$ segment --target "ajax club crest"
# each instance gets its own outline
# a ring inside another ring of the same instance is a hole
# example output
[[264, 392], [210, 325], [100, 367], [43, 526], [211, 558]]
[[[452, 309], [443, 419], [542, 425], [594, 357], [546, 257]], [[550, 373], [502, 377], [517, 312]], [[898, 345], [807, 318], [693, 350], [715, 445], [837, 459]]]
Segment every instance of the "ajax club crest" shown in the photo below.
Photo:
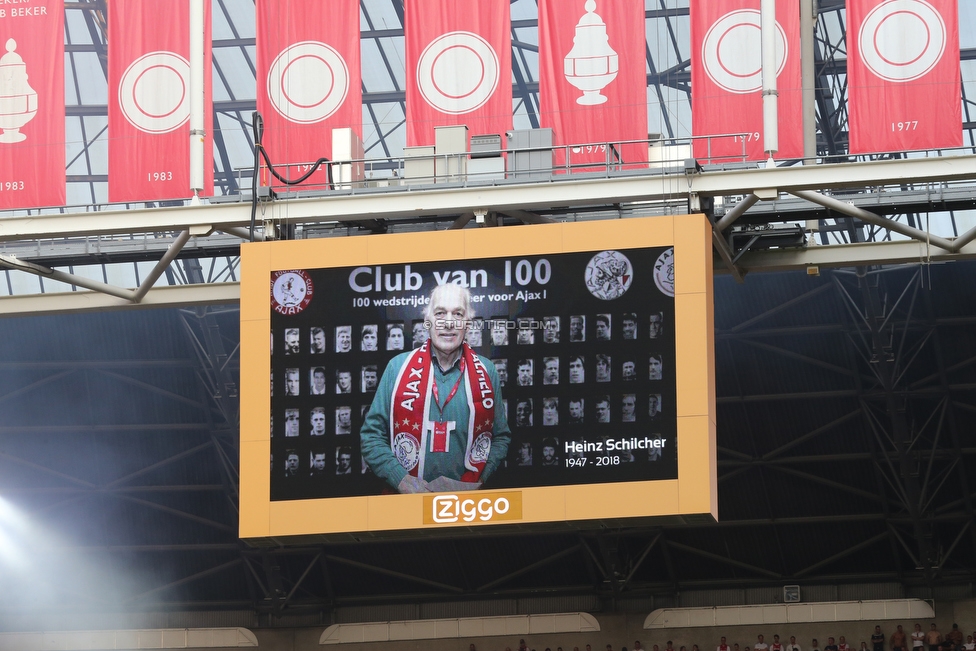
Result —
[[310, 303], [313, 295], [313, 284], [307, 273], [301, 270], [272, 272], [271, 281], [271, 299], [272, 309], [276, 312], [283, 315], [292, 315], [297, 314], [304, 310]]
[[654, 278], [657, 288], [664, 294], [670, 297], [674, 297], [675, 292], [674, 283], [674, 248], [669, 248], [661, 254], [655, 263], [654, 268]]
[[585, 282], [586, 286], [593, 296], [602, 300], [612, 300], [620, 297], [630, 288], [633, 278], [633, 268], [628, 258], [618, 251], [604, 251], [595, 255], [588, 263], [585, 270]]
[[420, 450], [415, 438], [408, 433], [400, 432], [395, 435], [392, 447], [397, 460], [404, 469], [411, 471], [418, 465], [420, 457]]

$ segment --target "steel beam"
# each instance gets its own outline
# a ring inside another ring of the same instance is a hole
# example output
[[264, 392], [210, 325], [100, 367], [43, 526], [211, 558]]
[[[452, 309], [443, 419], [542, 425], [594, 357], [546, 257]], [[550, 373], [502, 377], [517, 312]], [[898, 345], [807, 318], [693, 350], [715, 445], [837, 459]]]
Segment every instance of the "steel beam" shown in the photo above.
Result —
[[[687, 174], [634, 173], [606, 178], [580, 178], [568, 175], [534, 183], [501, 182], [497, 185], [476, 185], [441, 189], [424, 187], [422, 191], [398, 188], [337, 191], [322, 197], [278, 200], [269, 205], [268, 218], [289, 223], [452, 216], [483, 209], [498, 211], [548, 209], [554, 206], [587, 206], [698, 195], [721, 196], [751, 194], [755, 189], [775, 188], [781, 191], [819, 190], [963, 180], [976, 180], [976, 156], [943, 157], [704, 172]], [[0, 241], [102, 234], [141, 233], [243, 227], [250, 223], [250, 203], [236, 202], [183, 207], [101, 211], [86, 214], [83, 220], [72, 214], [34, 215], [0, 220]]]
[[401, 572], [396, 571], [332, 555], [326, 555], [322, 557], [331, 562], [346, 565], [367, 571], [433, 587], [446, 592], [460, 594], [464, 592], [464, 590], [455, 586], [445, 584]]
[[668, 539], [668, 546], [680, 550], [728, 565], [770, 577], [777, 580], [783, 578], [780, 573], [753, 565], [724, 556], [703, 550]]
[[0, 318], [5, 317], [22, 316], [42, 313], [55, 314], [112, 310], [125, 308], [134, 309], [196, 305], [238, 304], [240, 297], [239, 283], [228, 282], [199, 285], [182, 285], [152, 288], [139, 304], [135, 304], [128, 300], [114, 297], [98, 292], [70, 292], [0, 297]]
[[[855, 218], [859, 220], [945, 250], [952, 253], [958, 250], [953, 242], [940, 236], [918, 229], [897, 221], [880, 217], [868, 211], [861, 209], [832, 197], [811, 191], [797, 190], [791, 190], [794, 195], [824, 207]], [[971, 237], [967, 234], [968, 239], [962, 239], [958, 240], [959, 247], [970, 241]]]
[[550, 555], [545, 558], [530, 564], [492, 581], [476, 588], [475, 592], [483, 592], [490, 589], [507, 582], [517, 577], [547, 565], [557, 560], [574, 553], [580, 550], [580, 545], [576, 545], [559, 552]]

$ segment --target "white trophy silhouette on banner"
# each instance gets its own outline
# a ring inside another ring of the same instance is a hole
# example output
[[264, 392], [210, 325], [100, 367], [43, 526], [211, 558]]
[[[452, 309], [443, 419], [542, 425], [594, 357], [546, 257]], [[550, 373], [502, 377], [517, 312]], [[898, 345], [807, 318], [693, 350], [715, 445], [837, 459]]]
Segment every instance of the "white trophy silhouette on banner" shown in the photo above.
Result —
[[607, 98], [600, 92], [615, 79], [618, 73], [618, 55], [610, 46], [607, 31], [607, 26], [596, 12], [596, 0], [587, 0], [585, 4], [586, 13], [580, 19], [575, 29], [574, 46], [564, 59], [564, 74], [569, 83], [584, 93], [575, 100], [580, 105], [598, 105], [606, 102]]
[[18, 130], [35, 117], [37, 110], [37, 93], [30, 87], [25, 65], [21, 57], [15, 52], [17, 43], [11, 38], [6, 41], [7, 53], [0, 57], [0, 114], [0, 142], [5, 143], [22, 142], [27, 136]]

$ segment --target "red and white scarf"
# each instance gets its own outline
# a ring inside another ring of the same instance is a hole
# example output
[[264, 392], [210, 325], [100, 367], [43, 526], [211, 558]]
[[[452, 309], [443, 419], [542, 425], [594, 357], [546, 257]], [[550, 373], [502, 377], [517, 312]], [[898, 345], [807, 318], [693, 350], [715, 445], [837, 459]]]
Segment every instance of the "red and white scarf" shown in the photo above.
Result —
[[[421, 347], [410, 354], [398, 373], [391, 402], [390, 425], [391, 447], [399, 463], [413, 476], [423, 478], [426, 452], [450, 452], [450, 437], [454, 422], [436, 422], [429, 416], [430, 404], [437, 401], [429, 339]], [[488, 372], [480, 358], [467, 344], [463, 342], [459, 366], [461, 376], [444, 403], [445, 408], [457, 391], [462, 381], [465, 385], [469, 417], [466, 424], [467, 440], [464, 456], [466, 471], [459, 480], [467, 482], [478, 482], [487, 462], [493, 434], [495, 394]]]

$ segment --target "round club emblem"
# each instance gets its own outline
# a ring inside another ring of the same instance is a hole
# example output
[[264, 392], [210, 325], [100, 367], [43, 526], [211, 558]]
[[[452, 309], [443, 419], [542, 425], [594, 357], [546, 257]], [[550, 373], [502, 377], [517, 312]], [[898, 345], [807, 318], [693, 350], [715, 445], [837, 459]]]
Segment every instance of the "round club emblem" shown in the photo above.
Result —
[[313, 285], [311, 279], [306, 272], [299, 270], [273, 272], [271, 280], [271, 297], [272, 309], [279, 314], [288, 315], [298, 314], [308, 306], [313, 296]]
[[333, 115], [343, 103], [348, 94], [350, 77], [347, 65], [337, 50], [324, 43], [312, 41], [304, 41], [292, 45], [281, 51], [270, 67], [267, 79], [267, 94], [274, 108], [283, 117], [292, 122], [306, 124], [319, 122]]
[[463, 114], [476, 110], [485, 104], [497, 89], [500, 79], [500, 69], [498, 57], [488, 42], [474, 33], [458, 31], [445, 34], [435, 39], [426, 47], [419, 60], [417, 72], [417, 81], [420, 92], [430, 105], [441, 112], [451, 114]]
[[603, 300], [613, 300], [623, 295], [630, 288], [633, 278], [633, 268], [628, 258], [618, 251], [605, 251], [595, 255], [588, 263], [585, 270], [585, 284], [589, 291], [596, 297]]
[[[702, 59], [706, 73], [715, 84], [732, 93], [743, 94], [759, 91], [762, 87], [761, 16], [759, 10], [737, 10], [724, 15], [709, 28], [702, 45]], [[782, 26], [776, 22], [776, 76], [782, 72], [788, 57], [788, 43]]]
[[674, 297], [675, 293], [674, 286], [674, 248], [669, 248], [661, 254], [655, 263], [654, 268], [654, 278], [657, 288], [664, 294], [670, 297]]
[[470, 457], [471, 462], [477, 464], [486, 462], [488, 458], [491, 446], [491, 439], [487, 433], [482, 433], [473, 441]]
[[146, 54], [132, 62], [123, 74], [119, 87], [118, 98], [123, 115], [132, 126], [141, 131], [152, 134], [166, 133], [177, 129], [189, 119], [190, 108], [189, 93], [189, 81], [190, 71], [188, 61], [175, 53], [166, 51], [157, 51]]
[[931, 5], [923, 0], [891, 0], [882, 3], [869, 12], [861, 26], [858, 36], [858, 43], [862, 59], [871, 72], [882, 79], [893, 82], [908, 82], [919, 78], [930, 72], [942, 58], [946, 47], [946, 26], [940, 13]]
[[393, 447], [393, 451], [397, 460], [403, 468], [409, 471], [414, 469], [418, 464], [420, 456], [419, 446], [417, 440], [409, 434], [401, 431], [394, 436]]

